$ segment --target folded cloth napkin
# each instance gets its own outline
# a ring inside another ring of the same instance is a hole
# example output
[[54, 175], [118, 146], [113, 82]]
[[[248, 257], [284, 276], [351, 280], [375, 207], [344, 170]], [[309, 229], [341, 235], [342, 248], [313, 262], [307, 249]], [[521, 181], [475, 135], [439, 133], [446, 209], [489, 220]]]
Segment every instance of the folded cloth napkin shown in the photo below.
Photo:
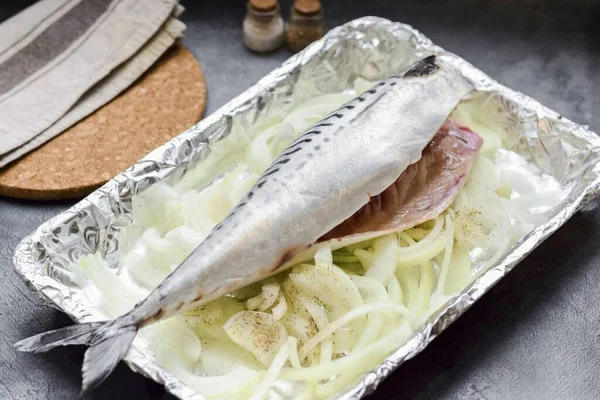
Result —
[[49, 140], [111, 100], [143, 74], [183, 33], [185, 25], [176, 19], [182, 10], [176, 0], [42, 0], [0, 25], [0, 147], [0, 168]]

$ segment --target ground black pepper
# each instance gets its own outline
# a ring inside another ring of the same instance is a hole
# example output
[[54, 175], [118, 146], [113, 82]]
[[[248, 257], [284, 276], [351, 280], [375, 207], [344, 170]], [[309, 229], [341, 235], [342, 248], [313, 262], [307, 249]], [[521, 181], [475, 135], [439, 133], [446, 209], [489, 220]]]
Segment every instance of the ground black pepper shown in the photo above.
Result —
[[290, 18], [287, 30], [287, 44], [291, 51], [296, 52], [300, 51], [313, 42], [323, 37], [326, 32], [323, 9], [319, 0], [295, 0], [290, 13]]

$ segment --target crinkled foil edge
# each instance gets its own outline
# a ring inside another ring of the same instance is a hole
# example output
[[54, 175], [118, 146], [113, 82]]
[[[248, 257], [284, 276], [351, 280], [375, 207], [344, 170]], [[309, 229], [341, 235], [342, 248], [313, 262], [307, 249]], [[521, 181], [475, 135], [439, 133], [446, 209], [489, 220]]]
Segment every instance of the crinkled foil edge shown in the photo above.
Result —
[[[386, 30], [401, 40], [409, 39], [414, 47], [423, 54], [435, 53], [456, 67], [481, 90], [497, 92], [524, 108], [532, 111], [540, 121], [545, 118], [559, 121], [562, 129], [577, 137], [591, 147], [600, 149], [600, 138], [585, 127], [572, 122], [527, 96], [501, 85], [461, 58], [435, 45], [425, 36], [408, 25], [376, 17], [363, 17], [334, 29], [324, 38], [292, 57], [253, 86], [207, 118], [154, 151], [71, 208], [43, 224], [17, 246], [14, 258], [16, 272], [50, 305], [64, 312], [77, 322], [89, 322], [103, 317], [79, 302], [73, 290], [51, 276], [49, 254], [45, 253], [44, 240], [52, 240], [56, 228], [63, 226], [73, 230], [73, 221], [84, 216], [92, 218], [105, 229], [116, 223], [110, 219], [111, 214], [124, 212], [123, 197], [127, 195], [130, 181], [139, 177], [149, 178], [146, 185], [153, 183], [152, 175], [160, 176], [160, 171], [175, 168], [179, 152], [198, 152], [206, 149], [214, 135], [214, 126], [219, 121], [256, 106], [258, 99], [288, 75], [331, 47], [336, 41], [356, 28], [364, 29], [371, 26]], [[593, 176], [576, 197], [569, 199], [569, 203], [549, 221], [536, 229], [515, 245], [497, 265], [486, 272], [459, 294], [450, 300], [404, 345], [373, 370], [365, 375], [361, 381], [348, 391], [335, 397], [343, 399], [358, 399], [374, 391], [379, 383], [405, 361], [415, 356], [528, 254], [580, 209], [597, 205], [600, 192], [600, 168], [595, 168]], [[137, 338], [125, 361], [132, 369], [165, 386], [170, 393], [182, 399], [198, 399], [202, 398], [155, 363]], [[89, 233], [98, 242], [98, 231]]]

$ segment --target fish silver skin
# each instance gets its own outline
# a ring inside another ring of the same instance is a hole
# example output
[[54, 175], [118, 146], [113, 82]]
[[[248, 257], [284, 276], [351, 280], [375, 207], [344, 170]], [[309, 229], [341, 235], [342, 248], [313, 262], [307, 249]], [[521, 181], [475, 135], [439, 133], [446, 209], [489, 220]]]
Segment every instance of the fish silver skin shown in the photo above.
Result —
[[379, 83], [360, 96], [344, 105], [314, 125], [292, 143], [268, 168], [250, 191], [231, 212], [187, 258], [153, 291], [130, 312], [111, 321], [77, 325], [37, 335], [19, 342], [15, 346], [18, 350], [38, 352], [65, 345], [82, 344], [90, 346], [86, 352], [82, 369], [84, 392], [103, 381], [126, 354], [140, 327], [171, 316], [189, 307], [205, 303], [278, 272], [289, 265], [288, 261], [315, 243], [318, 239], [350, 217], [396, 181], [407, 167], [419, 160], [424, 149], [459, 102], [474, 89], [472, 85], [454, 68], [430, 56], [420, 61], [402, 76], [395, 76]]

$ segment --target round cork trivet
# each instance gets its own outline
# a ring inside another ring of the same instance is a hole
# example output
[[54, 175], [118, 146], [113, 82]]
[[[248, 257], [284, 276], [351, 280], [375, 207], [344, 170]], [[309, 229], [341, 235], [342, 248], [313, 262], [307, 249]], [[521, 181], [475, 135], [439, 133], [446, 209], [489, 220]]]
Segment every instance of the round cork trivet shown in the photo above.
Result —
[[24, 199], [49, 200], [76, 198], [86, 195], [157, 147], [196, 123], [202, 116], [206, 103], [206, 84], [200, 65], [191, 52], [181, 44], [177, 44], [163, 55], [156, 64], [125, 91], [110, 102], [50, 141], [0, 171], [0, 195]]

